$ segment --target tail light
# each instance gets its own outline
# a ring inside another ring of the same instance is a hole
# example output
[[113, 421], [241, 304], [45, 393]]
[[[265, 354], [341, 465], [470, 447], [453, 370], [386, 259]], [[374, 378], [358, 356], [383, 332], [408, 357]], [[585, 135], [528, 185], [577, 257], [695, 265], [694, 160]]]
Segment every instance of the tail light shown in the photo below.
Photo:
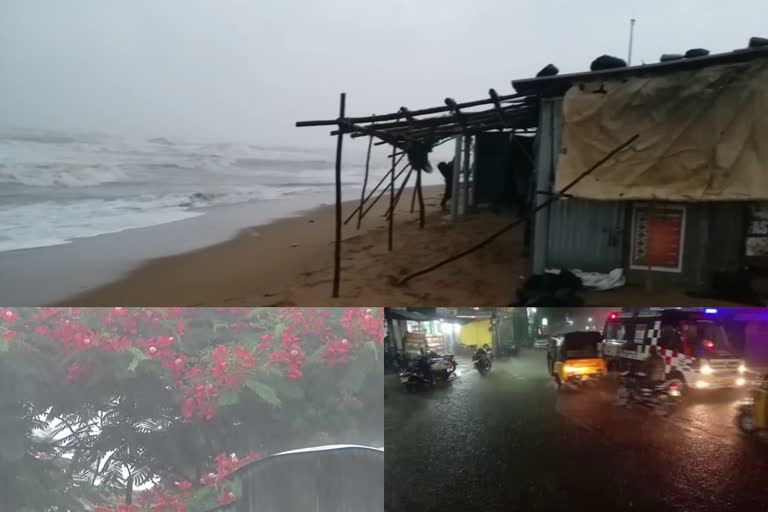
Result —
[[679, 386], [675, 383], [673, 383], [669, 386], [669, 390], [672, 391], [677, 391], [679, 390]]
[[704, 348], [709, 349], [714, 349], [715, 345], [714, 341], [712, 340], [704, 340], [703, 344]]
[[610, 313], [609, 315], [609, 319], [612, 320], [613, 320], [617, 319], [618, 315], [615, 313]]

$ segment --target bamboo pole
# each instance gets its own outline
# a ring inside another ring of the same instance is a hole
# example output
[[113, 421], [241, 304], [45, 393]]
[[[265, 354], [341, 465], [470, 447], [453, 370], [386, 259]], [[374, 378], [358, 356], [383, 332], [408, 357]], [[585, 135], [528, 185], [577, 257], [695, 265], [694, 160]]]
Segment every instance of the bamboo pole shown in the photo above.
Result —
[[420, 168], [417, 172], [416, 185], [419, 203], [419, 225], [420, 229], [423, 229], [425, 224], [425, 208], [422, 190], [422, 171]]
[[[363, 218], [368, 213], [389, 188], [389, 186], [385, 187], [366, 209], [363, 213]], [[410, 165], [405, 165], [407, 166], [403, 168], [395, 179], [401, 175], [404, 171], [409, 169]], [[398, 197], [396, 195], [395, 200], [395, 206], [397, 203]]]
[[[394, 208], [396, 208], [402, 194], [409, 180], [413, 170], [411, 167], [395, 197], [394, 202]], [[392, 212], [388, 210], [385, 214], [385, 217], [388, 217]]]
[[[510, 121], [523, 119], [535, 112], [535, 107], [525, 106], [503, 111], [504, 123], [500, 120], [497, 113], [493, 111], [486, 111], [478, 113], [464, 113], [467, 129], [497, 129], [506, 124], [511, 124]], [[432, 130], [438, 133], [459, 129], [463, 129], [456, 121], [455, 117], [440, 117], [441, 122], [428, 123], [424, 120], [416, 120], [413, 127], [404, 126], [388, 129], [381, 125], [377, 125], [383, 132], [393, 136], [406, 133], [412, 135], [428, 133]], [[350, 131], [352, 138], [358, 138], [366, 134], [356, 131]], [[334, 130], [331, 135], [337, 134]]]
[[395, 184], [394, 175], [395, 165], [396, 167], [395, 159], [395, 155], [396, 149], [393, 145], [391, 158], [392, 164], [392, 169], [389, 189], [390, 191], [390, 211], [393, 213], [389, 216], [388, 235], [388, 250], [390, 253], [393, 249], [393, 237], [394, 215], [394, 188]]
[[[399, 112], [390, 114], [355, 118], [349, 118], [348, 121], [352, 123], [360, 123], [386, 121], [397, 119], [402, 114]], [[327, 126], [338, 124], [338, 120], [312, 120], [310, 121], [300, 121], [296, 123], [296, 127]], [[451, 110], [446, 106], [441, 106], [412, 111], [410, 113], [415, 116], [444, 112]], [[488, 104], [492, 102], [490, 99], [484, 99], [458, 104], [458, 108], [466, 108]], [[527, 95], [521, 94], [503, 95], [499, 99], [503, 101], [524, 97]]]
[[[341, 252], [342, 218], [341, 165], [343, 137], [344, 133], [339, 133], [337, 140], [335, 178], [335, 194], [336, 198], [335, 213], [335, 239], [334, 262], [334, 267], [333, 290], [332, 297], [335, 298], [339, 297], [340, 290]], [[340, 98], [339, 121], [340, 128], [345, 115], [345, 111], [346, 93], [341, 93]]]
[[[412, 128], [420, 128], [435, 127], [455, 123], [454, 114], [421, 118], [423, 119], [413, 119], [404, 121], [400, 120], [391, 122], [377, 123], [378, 128], [384, 130], [392, 130]], [[523, 112], [532, 108], [531, 106], [523, 102], [510, 104], [500, 106], [500, 111], [504, 114], [513, 114], [519, 111]], [[493, 109], [489, 110], [485, 110], [473, 112], [464, 112], [468, 119], [483, 119], [494, 118], [498, 116], [499, 110]], [[333, 130], [329, 135], [337, 135], [338, 130]], [[413, 114], [409, 111], [409, 115]]]
[[[378, 189], [385, 180], [390, 176], [391, 170], [383, 176], [378, 184], [373, 189], [365, 200], [364, 203], [368, 201]], [[345, 225], [357, 214], [359, 210], [362, 210], [361, 206], [358, 206], [349, 216], [344, 222]], [[396, 165], [401, 161], [405, 154], [406, 153], [400, 153], [400, 157], [397, 162]], [[395, 177], [395, 181], [405, 169], [405, 168]]]
[[[371, 153], [373, 141], [373, 135], [369, 135], [369, 142], [367, 151], [365, 173], [364, 177], [364, 181], [361, 192], [360, 201], [360, 206], [358, 209], [359, 214], [357, 224], [357, 230], [359, 230], [361, 226], [362, 216], [362, 206], [365, 200], [365, 195], [369, 174]], [[394, 161], [394, 154], [393, 159]]]
[[640, 136], [636, 134], [625, 142], [614, 149], [567, 185], [556, 195], [553, 194], [549, 199], [530, 211], [527, 215], [520, 217], [477, 244], [459, 253], [445, 259], [431, 266], [408, 275], [401, 279], [398, 284], [402, 286], [406, 284], [411, 280], [459, 259], [486, 246], [502, 235], [528, 219], [528, 217], [540, 210], [549, 206], [571, 188], [606, 162], [617, 153], [632, 144]]

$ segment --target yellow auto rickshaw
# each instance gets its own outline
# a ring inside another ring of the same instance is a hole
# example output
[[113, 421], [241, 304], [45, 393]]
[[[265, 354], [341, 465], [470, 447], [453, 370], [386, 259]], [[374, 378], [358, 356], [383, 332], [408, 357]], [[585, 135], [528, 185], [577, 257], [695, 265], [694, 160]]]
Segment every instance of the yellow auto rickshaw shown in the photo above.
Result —
[[576, 331], [553, 337], [553, 342], [551, 346], [550, 365], [550, 371], [559, 389], [566, 383], [575, 384], [580, 384], [588, 382], [593, 382], [606, 375], [607, 371], [605, 362], [600, 355], [598, 347], [602, 339], [600, 332], [590, 331]]
[[766, 375], [759, 386], [752, 391], [752, 396], [740, 404], [737, 419], [738, 426], [744, 432], [751, 433], [768, 430], [768, 375]]

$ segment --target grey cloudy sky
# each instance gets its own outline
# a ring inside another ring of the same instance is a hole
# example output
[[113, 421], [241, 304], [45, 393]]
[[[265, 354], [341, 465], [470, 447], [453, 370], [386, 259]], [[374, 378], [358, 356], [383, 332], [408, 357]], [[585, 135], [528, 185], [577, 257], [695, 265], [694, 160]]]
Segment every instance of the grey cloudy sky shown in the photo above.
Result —
[[415, 108], [439, 105], [447, 95], [463, 101], [485, 96], [489, 86], [503, 94], [511, 92], [510, 79], [529, 77], [551, 61], [564, 72], [587, 70], [592, 59], [605, 52], [626, 58], [629, 17], [638, 18], [634, 62], [658, 60], [661, 53], [703, 47], [718, 52], [746, 46], [749, 36], [767, 35], [765, 0], [585, 1], [433, 0], [0, 0], [0, 124], [64, 130], [92, 131], [147, 136], [178, 136], [200, 139], [249, 141], [270, 144], [328, 145], [327, 129], [293, 128], [295, 120], [336, 117], [339, 91], [348, 92], [348, 109], [353, 114], [385, 113], [404, 105]]

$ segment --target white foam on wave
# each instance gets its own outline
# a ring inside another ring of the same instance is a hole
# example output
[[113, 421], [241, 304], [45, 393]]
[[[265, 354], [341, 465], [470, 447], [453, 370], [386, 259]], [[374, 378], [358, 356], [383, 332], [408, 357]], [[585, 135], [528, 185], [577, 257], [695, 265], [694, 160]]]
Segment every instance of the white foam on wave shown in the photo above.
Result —
[[11, 209], [0, 209], [0, 252], [5, 251], [65, 244], [77, 238], [94, 236], [167, 223], [203, 215], [203, 212], [191, 210], [180, 206], [170, 207], [136, 201], [110, 201], [90, 200], [67, 204], [53, 203], [37, 203], [17, 206]]

